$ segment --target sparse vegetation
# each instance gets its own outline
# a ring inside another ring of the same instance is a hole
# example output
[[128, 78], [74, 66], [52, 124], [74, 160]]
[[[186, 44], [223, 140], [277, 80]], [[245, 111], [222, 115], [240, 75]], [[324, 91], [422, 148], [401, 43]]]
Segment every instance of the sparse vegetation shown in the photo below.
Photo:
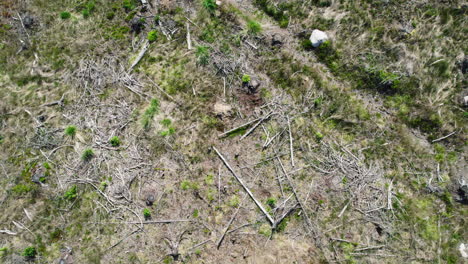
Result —
[[76, 130], [76, 126], [70, 125], [71, 126], [67, 126], [64, 132], [65, 134], [66, 135], [73, 138], [75, 137], [77, 129]]
[[197, 63], [200, 65], [207, 65], [209, 61], [209, 55], [210, 55], [209, 51], [209, 47], [203, 46], [198, 46], [196, 47], [196, 51]]
[[[22, 1], [5, 0], [0, 11], [0, 181], [2, 229], [0, 263], [34, 262], [54, 263], [68, 255], [68, 247], [72, 248], [74, 263], [225, 262], [333, 263], [464, 263], [459, 246], [467, 241], [466, 208], [468, 189], [465, 178], [467, 133], [466, 76], [468, 65], [466, 54], [466, 8], [461, 1], [354, 1], [348, 0], [142, 1], [138, 0]], [[317, 46], [309, 39], [315, 29], [323, 31], [329, 39]], [[144, 232], [138, 232], [140, 218], [145, 221]]]
[[64, 198], [67, 200], [72, 201], [77, 197], [77, 189], [76, 185], [71, 186], [64, 194]]
[[240, 203], [240, 198], [236, 195], [235, 195], [231, 197], [229, 201], [229, 206], [234, 207], [238, 207]]
[[95, 155], [93, 150], [94, 149], [88, 148], [84, 150], [82, 154], [81, 159], [86, 162], [89, 162], [94, 156]]
[[151, 217], [151, 213], [149, 209], [147, 208], [146, 207], [143, 211], [143, 215], [145, 218], [146, 219], [150, 219]]
[[253, 35], [260, 33], [262, 29], [261, 25], [256, 21], [252, 20], [249, 20], [247, 23], [247, 29], [250, 34], [255, 34]]
[[36, 248], [31, 246], [26, 248], [25, 248], [23, 252], [23, 256], [27, 258], [28, 259], [34, 259], [36, 257], [37, 253]]
[[272, 197], [271, 197], [267, 199], [266, 203], [270, 208], [274, 209], [276, 206], [276, 199]]
[[247, 83], [250, 82], [251, 78], [250, 75], [244, 74], [242, 77], [242, 81], [243, 83]]
[[121, 144], [120, 138], [118, 136], [114, 136], [109, 140], [109, 144], [110, 143], [112, 147], [119, 147]]
[[8, 254], [8, 251], [9, 253], [8, 247], [4, 247], [0, 248], [0, 258], [2, 258]]
[[18, 195], [23, 195], [29, 193], [32, 189], [33, 188], [29, 185], [22, 184], [18, 184], [14, 186], [13, 186], [11, 190], [14, 193]]
[[216, 0], [202, 0], [202, 4], [205, 9], [212, 13], [213, 12], [216, 10]]
[[158, 32], [155, 30], [153, 30], [149, 32], [147, 36], [147, 39], [151, 42], [155, 42], [158, 38]]
[[60, 14], [60, 18], [64, 20], [67, 19], [71, 18], [71, 13], [64, 11], [66, 12], [61, 12]]
[[142, 117], [142, 119], [141, 121], [144, 129], [148, 129], [150, 127], [152, 119], [153, 119], [154, 115], [158, 113], [159, 111], [159, 101], [156, 99], [152, 99], [150, 103], [150, 105], [145, 111]]

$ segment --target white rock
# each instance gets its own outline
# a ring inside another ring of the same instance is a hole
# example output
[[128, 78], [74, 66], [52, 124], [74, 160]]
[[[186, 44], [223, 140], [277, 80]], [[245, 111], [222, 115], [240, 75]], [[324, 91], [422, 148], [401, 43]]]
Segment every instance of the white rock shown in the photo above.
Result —
[[463, 258], [468, 258], [468, 247], [463, 243], [461, 243], [459, 247], [459, 250]]
[[321, 44], [329, 39], [326, 33], [322, 31], [315, 29], [314, 31], [313, 29], [311, 36], [310, 35], [310, 40], [312, 44], [313, 47], [319, 47]]
[[232, 112], [232, 107], [229, 105], [221, 102], [217, 102], [214, 106], [214, 113], [217, 115], [221, 115], [230, 116], [230, 115]]

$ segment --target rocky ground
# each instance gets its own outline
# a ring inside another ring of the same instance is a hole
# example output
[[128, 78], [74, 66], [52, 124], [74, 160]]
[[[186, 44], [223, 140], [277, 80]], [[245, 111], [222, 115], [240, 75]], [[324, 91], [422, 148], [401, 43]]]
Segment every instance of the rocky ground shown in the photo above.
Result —
[[466, 128], [468, 97], [466, 82], [466, 1], [360, 1], [202, 0], [198, 1], [76, 0], [52, 1], [38, 0], [4, 1], [0, 5], [0, 186], [0, 258], [3, 263], [423, 263], [463, 263], [467, 261], [467, 223], [468, 184], [466, 158]]

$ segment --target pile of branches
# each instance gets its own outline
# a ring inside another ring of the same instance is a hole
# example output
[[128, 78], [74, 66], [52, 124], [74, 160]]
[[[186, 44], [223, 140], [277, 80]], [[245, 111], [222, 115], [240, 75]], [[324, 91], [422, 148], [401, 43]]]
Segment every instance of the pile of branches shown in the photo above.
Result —
[[127, 70], [114, 56], [109, 55], [103, 57], [98, 61], [91, 58], [81, 59], [75, 71], [66, 73], [64, 77], [65, 81], [73, 84], [85, 93], [93, 94], [102, 93], [105, 88], [111, 85], [116, 85], [124, 87], [135, 93], [140, 95], [142, 94], [141, 89], [143, 85], [134, 74], [129, 73]]

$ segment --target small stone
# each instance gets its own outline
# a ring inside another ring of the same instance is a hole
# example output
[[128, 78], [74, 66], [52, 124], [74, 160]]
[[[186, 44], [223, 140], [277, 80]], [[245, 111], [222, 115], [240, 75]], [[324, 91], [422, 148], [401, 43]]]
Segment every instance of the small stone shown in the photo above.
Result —
[[33, 17], [29, 15], [25, 15], [25, 17], [23, 19], [23, 23], [25, 27], [29, 29], [30, 28], [34, 25], [34, 21]]
[[257, 92], [258, 89], [260, 85], [260, 82], [256, 80], [251, 80], [248, 84], [248, 90], [249, 90], [248, 92], [252, 94]]
[[466, 74], [468, 71], [468, 57], [465, 57], [462, 62], [461, 65], [461, 69], [463, 74]]
[[45, 175], [44, 173], [44, 169], [41, 167], [37, 167], [39, 168], [36, 168], [32, 175], [31, 180], [33, 182], [38, 184], [42, 184], [41, 179], [44, 179]]
[[459, 247], [459, 249], [460, 253], [463, 258], [468, 258], [468, 246], [463, 243], [461, 243]]
[[220, 102], [216, 102], [214, 106], [214, 113], [218, 116], [230, 116], [232, 113], [232, 107], [228, 104]]
[[153, 194], [149, 194], [146, 198], [146, 205], [148, 206], [152, 206], [155, 200], [155, 198]]
[[46, 121], [46, 116], [45, 115], [41, 115], [37, 118], [38, 120], [38, 121], [42, 123]]
[[321, 44], [329, 39], [327, 34], [324, 32], [320, 30], [315, 29], [314, 31], [313, 29], [311, 36], [310, 35], [310, 40], [312, 44], [312, 46], [316, 48], [320, 46]]
[[141, 31], [144, 27], [144, 23], [140, 18], [134, 17], [130, 22], [131, 28], [133, 32], [137, 33], [137, 34], [141, 32]]
[[114, 196], [122, 196], [124, 192], [124, 187], [120, 185], [118, 186], [116, 186], [113, 192]]
[[458, 194], [460, 198], [459, 201], [460, 202], [463, 204], [468, 204], [468, 185], [461, 185], [458, 190]]
[[273, 34], [272, 36], [271, 45], [274, 46], [281, 46], [283, 43], [283, 38], [278, 34]]

